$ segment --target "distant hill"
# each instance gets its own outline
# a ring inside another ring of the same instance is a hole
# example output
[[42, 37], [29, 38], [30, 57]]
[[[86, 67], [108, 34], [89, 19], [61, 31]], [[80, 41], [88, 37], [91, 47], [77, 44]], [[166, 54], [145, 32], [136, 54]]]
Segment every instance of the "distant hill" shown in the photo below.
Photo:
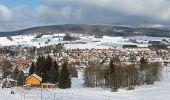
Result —
[[0, 32], [0, 36], [12, 36], [16, 35], [33, 34], [48, 34], [61, 33], [65, 32], [66, 33], [80, 33], [92, 35], [97, 34], [103, 35], [116, 36], [125, 36], [142, 35], [150, 36], [163, 37], [170, 37], [170, 30], [166, 28], [167, 29], [162, 28], [144, 27], [125, 26], [117, 25], [95, 25], [77, 24], [67, 24], [63, 25], [59, 25], [43, 26], [39, 26], [25, 29], [21, 30], [14, 31], [8, 32]]

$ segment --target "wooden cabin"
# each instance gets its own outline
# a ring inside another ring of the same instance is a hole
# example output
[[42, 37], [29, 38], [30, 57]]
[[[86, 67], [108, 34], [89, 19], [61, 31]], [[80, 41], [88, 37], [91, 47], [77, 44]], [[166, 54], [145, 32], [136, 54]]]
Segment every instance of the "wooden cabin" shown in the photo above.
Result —
[[32, 74], [32, 75], [28, 77], [25, 81], [25, 84], [30, 84], [32, 86], [40, 86], [41, 84], [42, 78], [40, 77], [36, 74]]

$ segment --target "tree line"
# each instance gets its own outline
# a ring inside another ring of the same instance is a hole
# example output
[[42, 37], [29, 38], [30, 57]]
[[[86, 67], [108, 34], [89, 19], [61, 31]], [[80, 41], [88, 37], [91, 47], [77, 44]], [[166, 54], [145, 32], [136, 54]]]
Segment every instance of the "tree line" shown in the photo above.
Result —
[[109, 65], [106, 66], [102, 65], [101, 65], [97, 62], [93, 62], [86, 68], [85, 69], [84, 82], [85, 80], [85, 86], [90, 87], [104, 87], [111, 88], [112, 91], [116, 91], [120, 88], [134, 89], [136, 85], [137, 86], [145, 85], [150, 85], [154, 84], [155, 81], [159, 81], [161, 78], [161, 67], [159, 63], [148, 63], [146, 59], [142, 57], [140, 61], [140, 64], [126, 64], [120, 63], [117, 57], [113, 57], [110, 61]]

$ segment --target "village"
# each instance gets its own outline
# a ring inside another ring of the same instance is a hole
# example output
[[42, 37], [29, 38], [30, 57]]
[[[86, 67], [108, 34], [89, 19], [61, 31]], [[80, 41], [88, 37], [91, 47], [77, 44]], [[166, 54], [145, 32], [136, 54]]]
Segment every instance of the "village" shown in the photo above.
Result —
[[[169, 42], [162, 39], [158, 41], [152, 40], [131, 39], [116, 37], [105, 37], [87, 36], [79, 37], [83, 39], [79, 39], [76, 41], [77, 37], [72, 37], [61, 34], [57, 35], [36, 37], [28, 36], [32, 38], [28, 40], [31, 41], [30, 45], [27, 44], [26, 36], [11, 37], [14, 38], [8, 43], [17, 42], [17, 44], [13, 45], [0, 45], [0, 87], [4, 90], [9, 89], [11, 94], [15, 94], [22, 93], [21, 90], [24, 91], [24, 95], [21, 95], [21, 98], [25, 98], [27, 92], [36, 90], [41, 88], [43, 92], [50, 89], [57, 91], [65, 91], [60, 89], [66, 89], [85, 88], [106, 88], [112, 92], [116, 92], [120, 90], [118, 89], [124, 88], [128, 90], [134, 90], [138, 86], [149, 85], [153, 85], [157, 81], [161, 80], [162, 70], [166, 66], [170, 63], [170, 59]], [[94, 48], [87, 42], [89, 37], [91, 37], [90, 41], [95, 44]], [[122, 43], [120, 47], [113, 46], [117, 43]], [[29, 46], [36, 43], [38, 46]], [[38, 100], [42, 97], [41, 96], [37, 96]], [[115, 43], [113, 39], [117, 39]], [[85, 48], [82, 47], [86, 44]], [[65, 37], [66, 41], [63, 40]], [[101, 45], [98, 43], [101, 42]], [[44, 43], [45, 45], [41, 45]], [[23, 39], [19, 38], [22, 37]]]
[[[72, 64], [72, 67], [76, 68], [77, 71], [84, 70], [89, 64], [89, 62], [96, 61], [98, 61], [104, 64], [104, 65], [108, 65], [110, 61], [110, 60], [113, 56], [117, 56], [120, 60], [121, 63], [129, 64], [132, 63], [139, 63], [142, 57], [147, 58], [148, 62], [153, 63], [155, 62], [168, 64], [169, 62], [170, 64], [170, 54], [169, 50], [164, 49], [136, 48], [131, 47], [127, 48], [115, 49], [117, 48], [109, 49], [65, 49], [61, 46], [60, 45], [56, 45], [56, 47], [52, 45], [53, 49], [48, 47], [46, 47], [48, 52], [45, 53], [40, 50], [34, 48], [14, 47], [16, 46], [10, 47], [2, 47], [1, 50], [1, 58], [0, 56], [1, 67], [4, 66], [4, 61], [8, 61], [10, 62], [12, 67], [12, 71], [17, 68], [19, 71], [23, 71], [24, 72], [24, 76], [31, 80], [33, 82], [30, 82], [30, 83], [25, 80], [24, 79], [24, 84], [36, 85], [40, 85], [42, 80], [43, 79], [39, 76], [35, 74], [30, 74], [29, 70], [31, 66], [32, 62], [36, 62], [39, 55], [42, 55], [46, 57], [49, 56], [54, 60], [55, 60], [60, 67], [64, 62], [65, 61], [66, 61], [70, 64]], [[9, 78], [10, 75], [6, 75], [4, 76], [3, 68], [1, 68], [1, 86], [3, 83], [4, 78]], [[45, 51], [44, 47], [42, 51]]]

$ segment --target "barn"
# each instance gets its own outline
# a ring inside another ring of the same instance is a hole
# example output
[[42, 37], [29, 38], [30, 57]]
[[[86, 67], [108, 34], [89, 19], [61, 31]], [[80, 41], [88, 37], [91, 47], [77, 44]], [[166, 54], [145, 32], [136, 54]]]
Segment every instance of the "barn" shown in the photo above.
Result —
[[40, 77], [36, 74], [34, 74], [30, 75], [25, 81], [25, 84], [29, 84], [33, 86], [40, 86], [41, 84], [42, 78]]

